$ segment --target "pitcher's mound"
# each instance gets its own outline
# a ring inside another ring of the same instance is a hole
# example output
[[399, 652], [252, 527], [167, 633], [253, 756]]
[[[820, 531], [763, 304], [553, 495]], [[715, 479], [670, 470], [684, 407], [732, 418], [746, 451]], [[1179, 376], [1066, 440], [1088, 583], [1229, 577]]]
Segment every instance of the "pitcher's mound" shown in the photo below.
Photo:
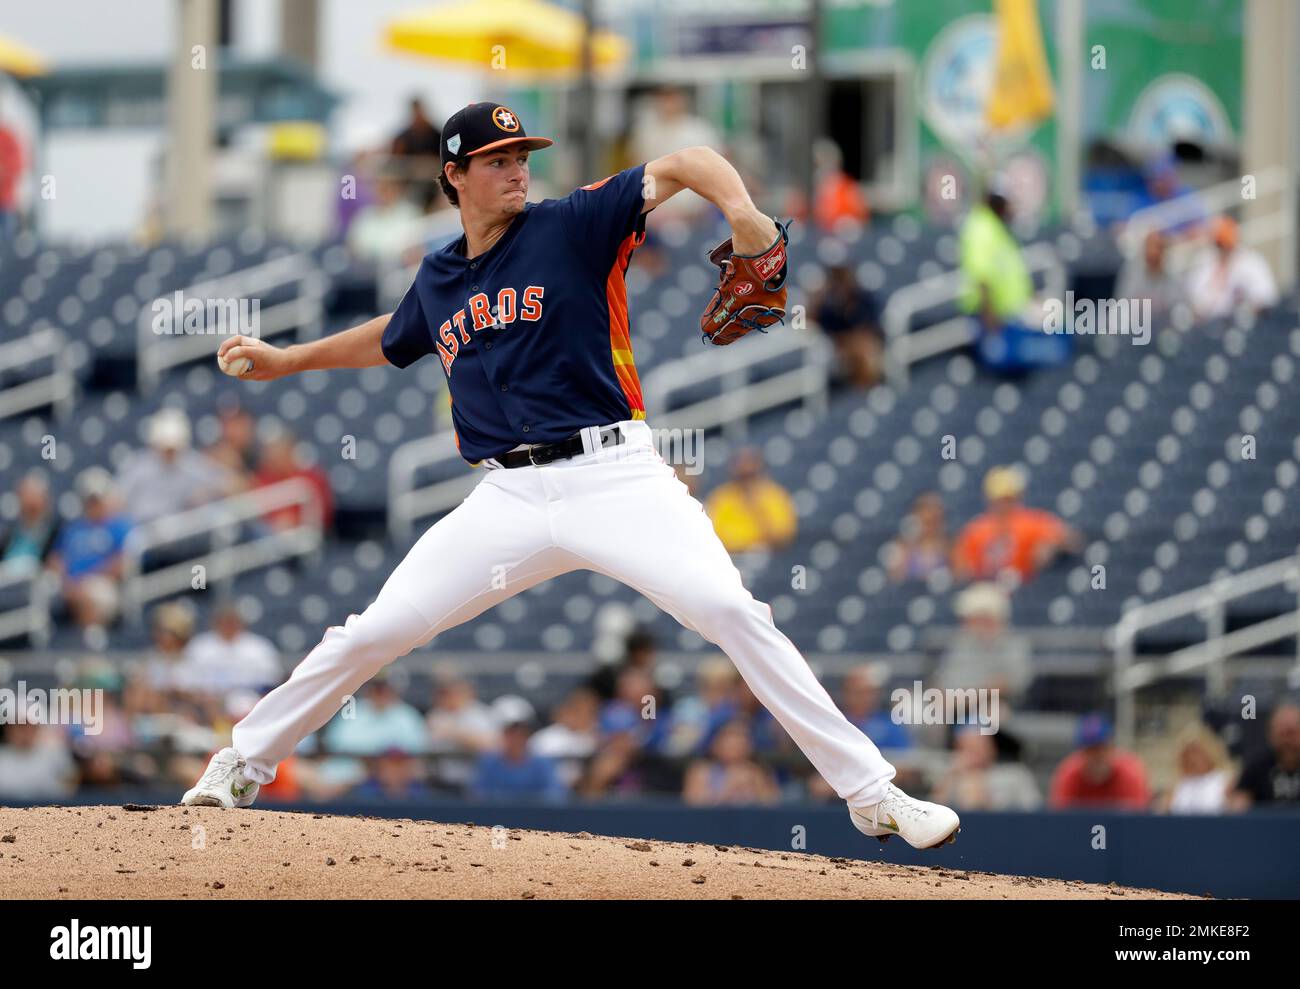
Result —
[[924, 899], [1175, 898], [1172, 894], [1056, 880], [1015, 877], [943, 867], [920, 867], [703, 844], [688, 844], [365, 817], [341, 817], [251, 809], [235, 809], [125, 806], [0, 808], [0, 898], [343, 899], [467, 898], [550, 899], [756, 899], [779, 898]]

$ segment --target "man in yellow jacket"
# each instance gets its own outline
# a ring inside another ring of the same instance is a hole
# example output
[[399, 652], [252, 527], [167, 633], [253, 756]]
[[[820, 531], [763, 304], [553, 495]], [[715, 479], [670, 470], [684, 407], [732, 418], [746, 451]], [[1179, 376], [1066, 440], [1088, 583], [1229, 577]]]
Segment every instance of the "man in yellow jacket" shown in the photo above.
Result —
[[731, 469], [732, 479], [715, 490], [708, 500], [705, 508], [723, 544], [730, 553], [734, 554], [763, 549], [777, 549], [788, 545], [794, 538], [797, 528], [797, 515], [793, 500], [784, 488], [765, 474], [763, 461], [757, 450], [745, 447], [736, 454]]

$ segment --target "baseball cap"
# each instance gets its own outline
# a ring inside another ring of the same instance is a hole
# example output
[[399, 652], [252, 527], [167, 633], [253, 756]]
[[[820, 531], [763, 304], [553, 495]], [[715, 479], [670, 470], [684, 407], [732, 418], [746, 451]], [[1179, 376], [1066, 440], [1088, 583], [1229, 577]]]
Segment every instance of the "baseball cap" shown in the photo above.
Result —
[[1085, 716], [1080, 720], [1077, 733], [1077, 744], [1082, 747], [1087, 747], [1101, 744], [1110, 740], [1112, 736], [1112, 727], [1110, 722], [1103, 714], [1090, 714]]
[[1000, 467], [991, 468], [984, 479], [984, 494], [987, 499], [994, 500], [1010, 497], [1018, 497], [1023, 493], [1025, 486], [1025, 480], [1023, 474], [1013, 467]]
[[1237, 246], [1239, 239], [1239, 228], [1237, 224], [1230, 216], [1219, 216], [1212, 221], [1211, 230], [1213, 240], [1216, 245], [1225, 250], [1231, 250]]
[[495, 102], [485, 101], [470, 104], [453, 114], [446, 122], [442, 130], [441, 159], [444, 163], [451, 161], [464, 161], [474, 155], [506, 146], [518, 144], [530, 150], [537, 150], [551, 146], [554, 142], [546, 137], [527, 137], [521, 119], [506, 106]]

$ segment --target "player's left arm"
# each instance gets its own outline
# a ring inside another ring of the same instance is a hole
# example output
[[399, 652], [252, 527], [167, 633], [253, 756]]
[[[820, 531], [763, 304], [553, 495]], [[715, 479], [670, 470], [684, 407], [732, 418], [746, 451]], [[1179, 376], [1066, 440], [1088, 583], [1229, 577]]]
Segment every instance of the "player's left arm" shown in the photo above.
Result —
[[644, 203], [643, 212], [650, 210], [684, 189], [690, 189], [717, 207], [723, 214], [732, 230], [732, 242], [735, 253], [743, 255], [756, 255], [770, 248], [778, 234], [775, 222], [756, 207], [736, 170], [721, 154], [706, 146], [694, 146], [653, 160], [645, 165]]

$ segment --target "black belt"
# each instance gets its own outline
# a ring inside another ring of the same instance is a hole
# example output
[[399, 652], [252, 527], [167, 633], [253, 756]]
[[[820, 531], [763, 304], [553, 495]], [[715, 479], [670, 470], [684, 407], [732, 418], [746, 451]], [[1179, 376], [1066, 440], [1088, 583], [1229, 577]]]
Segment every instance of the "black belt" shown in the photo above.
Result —
[[[579, 455], [585, 452], [582, 433], [576, 433], [566, 439], [553, 443], [536, 445], [510, 452], [494, 459], [504, 468], [515, 468], [529, 466], [540, 466]], [[601, 449], [618, 445], [624, 442], [622, 431], [618, 426], [607, 426], [599, 431]]]

